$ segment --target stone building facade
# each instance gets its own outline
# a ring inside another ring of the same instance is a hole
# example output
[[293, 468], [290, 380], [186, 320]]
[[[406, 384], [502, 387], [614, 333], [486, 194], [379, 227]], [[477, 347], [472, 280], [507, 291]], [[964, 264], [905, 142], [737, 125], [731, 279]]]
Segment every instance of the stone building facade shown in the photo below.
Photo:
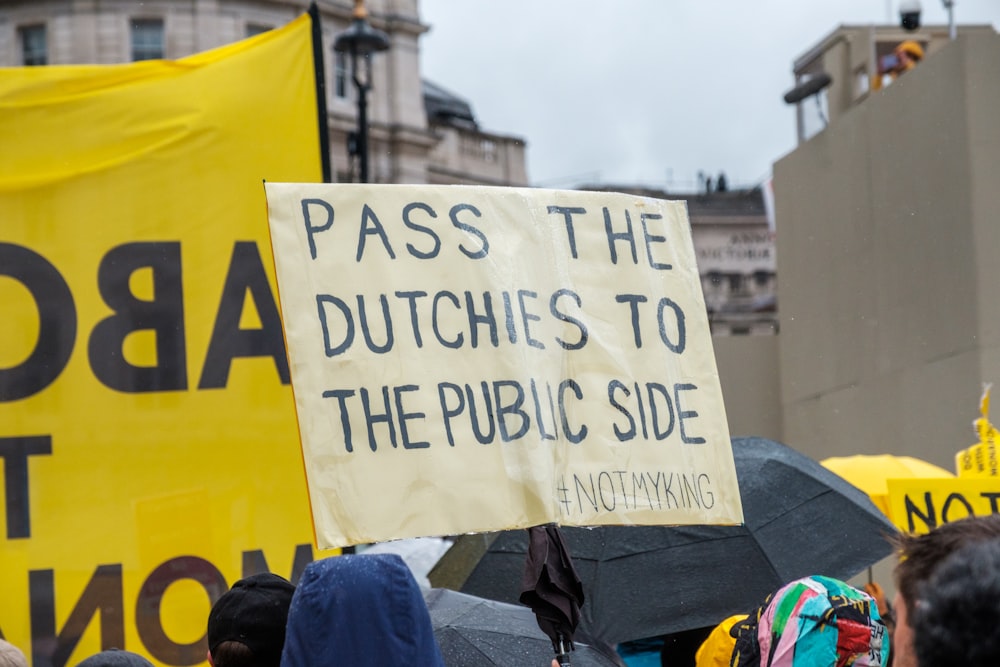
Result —
[[[391, 48], [372, 57], [372, 91], [367, 102], [370, 125], [370, 182], [384, 183], [478, 184], [520, 186], [528, 184], [523, 138], [481, 130], [467, 102], [421, 78], [419, 40], [429, 27], [420, 21], [418, 0], [369, 0], [366, 4], [371, 25], [387, 33]], [[0, 0], [0, 66], [79, 64], [108, 64], [159, 58], [175, 59], [230, 43], [282, 25], [309, 10], [307, 0], [7, 0]], [[357, 126], [357, 92], [350, 78], [348, 58], [332, 50], [333, 39], [351, 23], [353, 2], [325, 0], [317, 3], [321, 17], [332, 178], [336, 182], [358, 181], [356, 161], [347, 155], [347, 137]], [[465, 107], [465, 117], [440, 111], [450, 106]]]

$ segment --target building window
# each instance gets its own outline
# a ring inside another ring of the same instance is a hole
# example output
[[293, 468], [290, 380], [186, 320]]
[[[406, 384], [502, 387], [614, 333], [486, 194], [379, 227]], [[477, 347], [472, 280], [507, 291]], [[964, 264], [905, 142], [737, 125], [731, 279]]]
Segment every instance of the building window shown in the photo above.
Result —
[[251, 23], [246, 24], [246, 37], [253, 37], [260, 34], [267, 32], [273, 29], [273, 27], [267, 25]]
[[46, 28], [44, 24], [19, 27], [18, 33], [20, 37], [22, 56], [22, 63], [26, 66], [48, 65]]
[[164, 58], [164, 25], [162, 19], [134, 19], [131, 23], [131, 35], [132, 61], [159, 59]]
[[343, 99], [347, 99], [347, 82], [348, 78], [347, 57], [346, 53], [342, 52], [335, 52], [334, 73], [334, 93], [337, 98]]

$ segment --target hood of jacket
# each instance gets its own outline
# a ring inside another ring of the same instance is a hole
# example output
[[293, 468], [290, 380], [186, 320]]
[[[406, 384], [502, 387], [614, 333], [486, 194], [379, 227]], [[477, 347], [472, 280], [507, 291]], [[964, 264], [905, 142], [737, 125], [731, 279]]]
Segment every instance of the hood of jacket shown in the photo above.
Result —
[[361, 554], [332, 557], [313, 562], [306, 568], [293, 596], [288, 618], [281, 667], [380, 667], [410, 665], [425, 667], [445, 667], [435, 638], [430, 617], [419, 586], [403, 560], [396, 554]]

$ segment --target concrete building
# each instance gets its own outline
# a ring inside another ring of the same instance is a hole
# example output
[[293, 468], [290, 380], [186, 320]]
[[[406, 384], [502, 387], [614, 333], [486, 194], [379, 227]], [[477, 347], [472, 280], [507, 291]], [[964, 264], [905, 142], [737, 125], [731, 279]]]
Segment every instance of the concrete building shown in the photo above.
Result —
[[[524, 140], [516, 136], [484, 131], [478, 126], [469, 103], [421, 78], [419, 40], [430, 28], [420, 21], [418, 0], [367, 0], [370, 24], [388, 34], [391, 49], [373, 56], [368, 112], [370, 123], [370, 181], [381, 183], [449, 183], [527, 186]], [[228, 43], [283, 25], [308, 10], [307, 0], [97, 0], [0, 0], [0, 66], [97, 63], [106, 64], [157, 58], [176, 59]], [[317, 2], [321, 17], [332, 178], [336, 182], [358, 181], [356, 161], [349, 158], [346, 147], [348, 134], [357, 128], [357, 93], [350, 79], [349, 58], [332, 50], [333, 39], [351, 22], [353, 3], [348, 0]], [[464, 107], [465, 115], [441, 113], [448, 106]]]
[[[774, 182], [781, 281], [780, 390], [781, 436], [815, 458], [844, 454], [885, 452], [914, 455], [954, 470], [954, 454], [977, 440], [972, 426], [983, 384], [1000, 382], [1000, 307], [996, 258], [1000, 249], [1000, 113], [1000, 37], [989, 27], [960, 28], [956, 41], [941, 40], [944, 28], [927, 28], [905, 36], [926, 43], [928, 56], [915, 68], [880, 90], [856, 91], [856, 73], [866, 71], [883, 43], [900, 39], [898, 29], [876, 29], [874, 45], [870, 28], [842, 27], [795, 65], [797, 75], [820, 62], [835, 82], [825, 93], [830, 125], [809, 137], [774, 166]], [[852, 89], [834, 87], [839, 80]]]

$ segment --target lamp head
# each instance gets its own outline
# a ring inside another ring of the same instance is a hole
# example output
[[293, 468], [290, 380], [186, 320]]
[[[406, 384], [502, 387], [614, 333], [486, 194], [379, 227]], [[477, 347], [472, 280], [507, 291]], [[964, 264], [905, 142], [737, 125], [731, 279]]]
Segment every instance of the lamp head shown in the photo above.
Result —
[[902, 0], [899, 9], [901, 27], [908, 31], [913, 31], [920, 28], [921, 5], [919, 0]]
[[388, 50], [390, 46], [388, 37], [386, 33], [370, 25], [367, 19], [368, 14], [364, 4], [364, 0], [355, 0], [351, 24], [348, 29], [336, 36], [333, 45], [334, 52], [350, 53], [359, 56], [367, 56], [373, 53]]

